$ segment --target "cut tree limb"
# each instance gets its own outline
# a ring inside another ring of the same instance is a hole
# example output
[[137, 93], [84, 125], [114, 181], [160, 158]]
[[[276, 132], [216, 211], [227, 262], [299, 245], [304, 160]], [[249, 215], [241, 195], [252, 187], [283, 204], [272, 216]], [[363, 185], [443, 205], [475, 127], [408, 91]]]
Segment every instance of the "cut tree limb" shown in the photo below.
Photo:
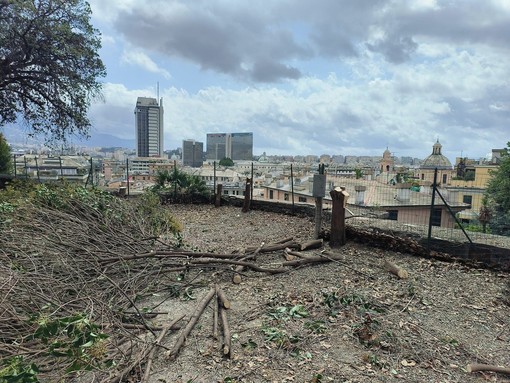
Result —
[[407, 279], [409, 276], [408, 272], [404, 269], [387, 260], [385, 260], [384, 265], [383, 264], [384, 269], [397, 276], [401, 279]]
[[219, 340], [218, 321], [219, 303], [217, 297], [218, 296], [217, 291], [217, 286], [216, 288], [216, 299], [214, 300], [213, 313], [213, 337], [215, 340]]
[[300, 245], [300, 249], [301, 251], [319, 248], [323, 246], [323, 239], [314, 239], [316, 240], [311, 240], [304, 243]]
[[305, 255], [303, 253], [296, 251], [294, 251], [289, 248], [285, 248], [284, 250], [286, 254], [287, 254], [300, 258], [305, 258]]
[[[242, 280], [242, 278], [240, 274], [240, 272], [244, 271], [245, 267], [245, 266], [241, 265], [237, 265], [239, 266], [236, 266], [234, 275], [232, 280], [234, 284], [240, 284]], [[242, 258], [241, 257], [241, 261], [244, 261], [248, 259], [255, 259], [257, 255], [265, 245], [265, 242], [262, 242], [258, 248], [251, 254]]]
[[219, 304], [226, 309], [230, 309], [231, 308], [231, 304], [230, 302], [221, 288], [217, 287], [217, 295]]
[[501, 367], [499, 366], [482, 364], [472, 363], [473, 364], [468, 364], [466, 368], [467, 372], [471, 373], [481, 371], [486, 371], [495, 372], [503, 374], [510, 375], [510, 368]]
[[193, 328], [196, 324], [200, 316], [204, 311], [207, 306], [216, 293], [216, 289], [212, 288], [200, 303], [197, 307], [190, 320], [184, 329], [181, 333], [177, 341], [172, 350], [171, 350], [166, 354], [170, 359], [174, 359], [177, 355], [180, 349], [184, 343], [187, 337]]
[[223, 350], [223, 354], [229, 358], [230, 358], [231, 354], [231, 336], [230, 329], [227, 316], [227, 310], [220, 306], [220, 314], [222, 322], [223, 333], [224, 339]]

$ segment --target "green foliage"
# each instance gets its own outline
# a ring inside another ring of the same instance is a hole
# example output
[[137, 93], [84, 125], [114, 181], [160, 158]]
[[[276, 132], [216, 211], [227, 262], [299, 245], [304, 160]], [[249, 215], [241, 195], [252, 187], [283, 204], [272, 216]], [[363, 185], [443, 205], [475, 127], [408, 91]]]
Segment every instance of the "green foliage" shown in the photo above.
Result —
[[2, 133], [0, 133], [0, 174], [10, 174], [12, 171], [12, 160], [9, 146], [7, 142]]
[[34, 134], [44, 133], [48, 141], [63, 140], [73, 134], [87, 135], [90, 127], [87, 111], [92, 98], [100, 96], [102, 84], [97, 79], [106, 75], [105, 67], [98, 54], [101, 44], [100, 33], [90, 24], [91, 12], [90, 5], [84, 0], [42, 0], [34, 1], [13, 0], [0, 2], [0, 100], [0, 124], [12, 123], [22, 117]]
[[160, 200], [159, 195], [149, 189], [139, 198], [136, 210], [148, 223], [154, 235], [160, 235], [169, 232], [179, 232], [181, 229], [179, 222], [174, 218], [169, 210], [162, 207]]
[[37, 315], [30, 320], [38, 326], [32, 338], [41, 340], [43, 344], [48, 345], [47, 354], [52, 357], [65, 359], [67, 366], [66, 372], [70, 373], [75, 371], [96, 369], [111, 366], [114, 361], [106, 359], [107, 349], [106, 344], [107, 334], [101, 333], [98, 326], [90, 321], [87, 317], [81, 314], [77, 314], [72, 316], [52, 319], [44, 315]]
[[[34, 340], [39, 341], [47, 347], [44, 353], [53, 358], [61, 359], [67, 365], [66, 372], [68, 373], [111, 367], [114, 362], [106, 358], [107, 352], [106, 340], [108, 336], [100, 331], [99, 327], [82, 314], [59, 318], [51, 318], [43, 314], [38, 314], [31, 317], [30, 322], [37, 326], [32, 336]], [[0, 383], [39, 383], [37, 376], [39, 369], [37, 365], [25, 362], [20, 355], [3, 361], [0, 371]]]
[[492, 218], [490, 219], [489, 226], [493, 234], [506, 235], [510, 235], [510, 142], [508, 142], [506, 151], [502, 156], [499, 168], [491, 173], [491, 178], [487, 187], [486, 194], [488, 201], [488, 205], [493, 213], [491, 214]]
[[173, 193], [174, 197], [181, 196], [185, 196], [192, 200], [193, 195], [199, 195], [209, 197], [210, 191], [205, 182], [198, 175], [190, 175], [175, 167], [172, 172], [166, 171], [159, 171], [156, 176], [156, 183], [152, 189], [153, 192], [162, 193]]
[[231, 167], [234, 166], [234, 161], [232, 159], [225, 157], [219, 161], [219, 166]]
[[274, 309], [269, 312], [267, 315], [275, 319], [282, 320], [287, 320], [291, 318], [298, 319], [307, 317], [310, 314], [306, 310], [303, 305], [298, 304], [292, 307], [281, 306]]
[[21, 356], [17, 356], [6, 360], [2, 363], [3, 368], [0, 369], [0, 383], [39, 383], [37, 376], [39, 370], [37, 366], [33, 363], [27, 364]]

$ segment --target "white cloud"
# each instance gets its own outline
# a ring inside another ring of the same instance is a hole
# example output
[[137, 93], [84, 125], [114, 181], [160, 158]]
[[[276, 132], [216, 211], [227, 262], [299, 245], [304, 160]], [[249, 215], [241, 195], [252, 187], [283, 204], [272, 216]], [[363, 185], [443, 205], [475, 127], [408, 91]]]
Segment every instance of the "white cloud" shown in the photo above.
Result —
[[150, 72], [162, 75], [165, 79], [169, 79], [173, 76], [166, 70], [160, 67], [146, 54], [138, 50], [126, 49], [123, 54], [120, 61], [129, 64], [138, 66], [141, 68]]

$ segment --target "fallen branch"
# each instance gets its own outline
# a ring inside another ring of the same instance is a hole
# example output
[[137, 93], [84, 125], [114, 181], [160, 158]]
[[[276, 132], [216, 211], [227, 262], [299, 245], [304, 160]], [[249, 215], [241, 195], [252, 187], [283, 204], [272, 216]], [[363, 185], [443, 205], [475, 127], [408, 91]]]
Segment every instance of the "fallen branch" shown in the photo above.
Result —
[[229, 309], [231, 308], [231, 304], [230, 302], [221, 288], [217, 287], [217, 291], [218, 303], [220, 303], [225, 309]]
[[[146, 349], [140, 352], [136, 358], [119, 374], [109, 381], [111, 383], [117, 383], [121, 382], [124, 378], [128, 374], [147, 357], [152, 360], [154, 354], [155, 346], [157, 345], [159, 346], [163, 338], [170, 329], [175, 328], [175, 325], [185, 316], [181, 316], [162, 328], [161, 332], [155, 341]], [[150, 369], [152, 362], [146, 366], [146, 374]], [[148, 379], [148, 375], [146, 379], [144, 374], [144, 380], [141, 381], [144, 382]]]
[[387, 260], [385, 260], [384, 265], [383, 264], [384, 269], [397, 276], [401, 279], [407, 279], [409, 276], [408, 272], [404, 269]]
[[316, 240], [311, 240], [304, 243], [300, 245], [300, 249], [301, 251], [319, 248], [323, 246], [323, 239], [314, 239]]
[[486, 371], [495, 372], [503, 374], [510, 375], [510, 368], [508, 368], [492, 365], [480, 364], [475, 363], [471, 364], [468, 364], [466, 368], [467, 372], [471, 373], [481, 371]]
[[230, 329], [227, 316], [227, 310], [222, 307], [220, 307], [220, 311], [222, 323], [224, 340], [223, 349], [223, 354], [229, 358], [230, 358], [231, 354], [231, 336]]
[[200, 316], [204, 311], [207, 306], [215, 294], [216, 290], [212, 288], [200, 303], [193, 314], [188, 323], [184, 329], [181, 333], [173, 349], [166, 353], [170, 359], [174, 359], [177, 355], [185, 341], [187, 337], [197, 322]]
[[[213, 338], [216, 340], [218, 340], [219, 336], [218, 325], [218, 318], [219, 304], [218, 299], [216, 299], [215, 298], [215, 302], [213, 306]], [[216, 298], [218, 294], [217, 293], [218, 289], [216, 286]]]
[[141, 382], [142, 383], [148, 382], [150, 375], [150, 371], [155, 353], [156, 349], [156, 346], [159, 346], [166, 334], [175, 324], [183, 318], [184, 318], [184, 315], [179, 318], [173, 321], [169, 324], [163, 327], [163, 328], [161, 332], [156, 340], [153, 344], [149, 354], [147, 358], [147, 363], [145, 368], [145, 372]]
[[300, 258], [305, 258], [305, 255], [303, 253], [296, 251], [291, 250], [290, 248], [286, 248], [284, 251], [286, 252], [284, 253]]
[[[240, 273], [240, 272], [244, 271], [245, 267], [246, 266], [240, 265], [239, 265], [235, 268], [235, 272], [232, 280], [234, 284], [238, 284], [241, 283], [242, 279]], [[250, 259], [255, 259], [257, 255], [261, 250], [264, 246], [265, 242], [262, 242], [260, 246], [251, 254], [240, 259], [243, 261]]]

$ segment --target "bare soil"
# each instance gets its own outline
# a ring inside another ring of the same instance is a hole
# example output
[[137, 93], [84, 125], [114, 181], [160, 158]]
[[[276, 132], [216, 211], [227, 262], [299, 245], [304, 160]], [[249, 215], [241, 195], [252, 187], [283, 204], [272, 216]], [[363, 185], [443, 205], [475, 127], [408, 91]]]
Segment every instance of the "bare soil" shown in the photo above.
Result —
[[[411, 255], [367, 247], [361, 244], [349, 242], [341, 249], [329, 249], [327, 242], [322, 249], [304, 251], [305, 256], [317, 256], [325, 249], [342, 256], [342, 260], [296, 269], [284, 274], [272, 275], [251, 271], [243, 271], [241, 284], [232, 283], [233, 267], [191, 269], [184, 277], [189, 286], [176, 297], [171, 281], [181, 279], [184, 275], [167, 275], [166, 287], [144, 304], [148, 307], [156, 307], [159, 314], [151, 321], [155, 325], [163, 325], [184, 314], [183, 327], [202, 298], [216, 284], [224, 290], [232, 305], [228, 313], [232, 344], [231, 359], [222, 356], [221, 342], [212, 338], [213, 304], [209, 305], [174, 360], [170, 360], [162, 349], [158, 349], [151, 371], [151, 383], [267, 382], [445, 382], [510, 382], [510, 376], [488, 372], [467, 373], [467, 363], [481, 363], [510, 367], [510, 337], [509, 274], [420, 258]], [[314, 224], [311, 219], [257, 211], [242, 213], [240, 208], [184, 205], [168, 207], [182, 224], [182, 247], [196, 251], [229, 253], [250, 247], [270, 244], [289, 237], [301, 243], [313, 238]], [[284, 260], [282, 251], [257, 255], [257, 264], [267, 267], [276, 267]], [[409, 271], [409, 279], [400, 279], [381, 267], [386, 259]], [[179, 335], [179, 329], [165, 337], [164, 345], [171, 350]]]

